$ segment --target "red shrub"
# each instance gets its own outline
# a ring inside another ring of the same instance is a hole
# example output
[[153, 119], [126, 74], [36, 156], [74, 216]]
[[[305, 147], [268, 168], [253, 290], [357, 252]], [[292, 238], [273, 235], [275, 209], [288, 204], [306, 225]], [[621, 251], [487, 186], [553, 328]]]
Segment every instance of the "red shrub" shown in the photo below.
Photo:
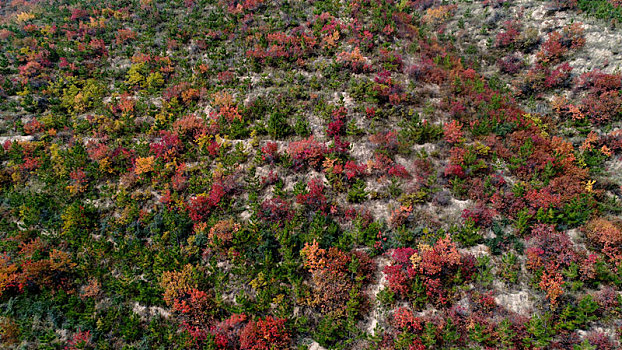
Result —
[[382, 103], [389, 102], [393, 104], [398, 104], [406, 99], [406, 95], [403, 91], [403, 87], [391, 78], [391, 72], [384, 70], [377, 74], [374, 80], [373, 90], [377, 93], [377, 95]]
[[447, 72], [442, 68], [435, 64], [431, 58], [426, 58], [419, 64], [412, 65], [407, 68], [406, 72], [411, 79], [418, 80], [430, 83], [441, 84], [446, 80], [447, 76]]
[[455, 120], [451, 120], [453, 121], [444, 124], [443, 130], [445, 141], [451, 144], [457, 143], [462, 141], [463, 139], [462, 124]]
[[274, 223], [278, 223], [281, 224], [285, 222], [290, 221], [293, 217], [294, 213], [291, 208], [289, 203], [284, 200], [280, 197], [276, 197], [269, 200], [265, 200], [261, 205], [261, 209], [258, 213], [258, 217], [262, 220]]
[[407, 264], [411, 262], [410, 259], [411, 256], [417, 252], [413, 248], [407, 247], [405, 248], [397, 248], [393, 250], [392, 257], [394, 261], [400, 264]]
[[369, 59], [368, 59], [362, 55], [358, 46], [350, 52], [344, 51], [338, 54], [337, 61], [342, 63], [351, 70], [355, 73], [369, 72], [372, 69], [371, 64], [368, 63]]
[[83, 331], [79, 330], [73, 334], [72, 339], [68, 341], [68, 345], [63, 349], [67, 350], [71, 350], [86, 349], [90, 348], [95, 344], [92, 344], [90, 331]]
[[519, 37], [521, 32], [520, 23], [516, 21], [506, 21], [504, 24], [504, 31], [497, 34], [496, 39], [496, 46], [502, 48], [507, 47], [516, 43]]
[[394, 71], [401, 71], [403, 67], [403, 61], [402, 56], [395, 52], [387, 50], [383, 48], [380, 48], [380, 53], [381, 57], [380, 59], [383, 64], [383, 68]]
[[492, 220], [494, 216], [494, 211], [486, 206], [482, 203], [478, 203], [478, 205], [471, 209], [464, 209], [462, 213], [461, 217], [466, 220], [471, 220], [476, 226], [481, 227], [488, 227], [492, 224]]
[[208, 127], [205, 120], [201, 118], [194, 115], [187, 115], [180, 119], [176, 120], [173, 124], [172, 128], [175, 133], [182, 139], [186, 141], [194, 141], [197, 137], [208, 133]]
[[73, 21], [80, 20], [85, 20], [89, 18], [89, 13], [85, 10], [78, 8], [76, 8], [71, 10], [71, 15], [70, 19]]
[[586, 338], [590, 344], [596, 349], [601, 350], [611, 350], [619, 348], [616, 343], [610, 337], [610, 336], [605, 333], [600, 332], [596, 331], [593, 331], [587, 334]]
[[344, 167], [344, 172], [348, 180], [350, 180], [355, 177], [358, 176], [366, 174], [367, 166], [364, 164], [357, 165], [355, 162], [351, 161], [347, 161]]
[[562, 198], [560, 194], [552, 193], [552, 186], [547, 186], [547, 187], [539, 189], [532, 189], [527, 192], [525, 196], [525, 199], [531, 207], [535, 210], [541, 209], [558, 208], [562, 202]]
[[370, 142], [381, 147], [383, 149], [389, 151], [396, 151], [399, 145], [398, 138], [397, 140], [398, 133], [394, 131], [390, 131], [386, 132], [379, 132], [370, 136], [369, 137]]
[[186, 82], [182, 82], [178, 84], [170, 87], [163, 91], [162, 95], [165, 102], [170, 102], [175, 99], [180, 103], [186, 105], [190, 104], [190, 102], [198, 100], [200, 96], [200, 91], [191, 87], [190, 83]]
[[401, 330], [405, 331], [409, 333], [415, 332], [419, 332], [423, 329], [422, 324], [422, 320], [419, 318], [414, 316], [411, 310], [403, 307], [399, 307], [395, 312], [393, 316], [393, 323], [395, 327]]
[[546, 292], [546, 295], [550, 303], [554, 305], [557, 303], [557, 299], [563, 294], [563, 288], [562, 288], [565, 283], [561, 274], [556, 267], [551, 267], [547, 270], [545, 270], [541, 277], [539, 284], [539, 286], [542, 290]]
[[622, 88], [622, 75], [618, 74], [608, 74], [603, 72], [599, 70], [593, 70], [593, 71], [582, 74], [578, 79], [576, 86], [579, 88], [588, 89], [593, 92], [598, 93], [609, 91], [613, 91], [618, 90]]
[[234, 77], [234, 73], [230, 70], [226, 70], [228, 71], [223, 71], [218, 73], [217, 77], [220, 82], [224, 84], [230, 83], [233, 79]]
[[334, 110], [332, 114], [332, 121], [328, 125], [327, 130], [327, 134], [332, 137], [335, 137], [339, 135], [343, 135], [345, 131], [345, 122], [347, 113], [347, 109], [341, 106], [341, 108]]
[[592, 245], [599, 249], [617, 266], [622, 263], [622, 231], [620, 222], [610, 221], [604, 218], [594, 218], [584, 228], [587, 237]]
[[237, 106], [224, 106], [219, 109], [219, 116], [224, 119], [227, 123], [230, 123], [236, 120], [242, 121], [242, 116], [239, 112]]
[[514, 75], [524, 68], [525, 64], [522, 59], [515, 55], [509, 55], [501, 58], [497, 61], [497, 66], [499, 67], [500, 71], [507, 74]]
[[303, 204], [309, 206], [311, 209], [316, 211], [319, 210], [325, 213], [327, 206], [327, 200], [324, 194], [324, 189], [326, 188], [321, 180], [317, 179], [311, 179], [308, 183], [309, 192], [305, 194], [299, 194], [296, 199], [299, 204]]
[[211, 242], [215, 242], [223, 246], [227, 246], [233, 239], [235, 233], [238, 232], [241, 226], [231, 220], [222, 220], [217, 222], [210, 230], [208, 234], [208, 238]]
[[218, 182], [213, 184], [209, 194], [204, 193], [190, 198], [186, 207], [190, 217], [193, 221], [198, 222], [207, 219], [212, 209], [218, 206], [225, 193], [225, 189], [222, 183]]
[[289, 332], [285, 326], [286, 319], [274, 318], [271, 316], [267, 316], [266, 318], [255, 321], [251, 321], [240, 331], [240, 348], [246, 350], [259, 350], [284, 349], [288, 347], [291, 341]]
[[388, 173], [389, 175], [405, 179], [407, 179], [411, 177], [409, 172], [407, 171], [403, 165], [397, 164], [392, 166], [388, 169]]
[[397, 296], [406, 297], [411, 291], [409, 285], [411, 280], [404, 270], [402, 265], [391, 265], [385, 267], [383, 271], [387, 278], [388, 286]]
[[44, 130], [44, 124], [40, 122], [36, 119], [32, 119], [23, 126], [25, 134], [30, 135], [31, 135], [35, 134]]
[[188, 177], [185, 173], [185, 169], [186, 167], [185, 163], [181, 163], [177, 168], [175, 173], [173, 177], [171, 178], [171, 182], [172, 188], [176, 191], [183, 191], [187, 186]]
[[594, 299], [599, 305], [603, 310], [607, 312], [616, 310], [620, 305], [618, 292], [610, 286], [606, 286], [601, 290], [595, 293]]
[[455, 164], [448, 164], [445, 168], [444, 172], [444, 176], [450, 178], [448, 177], [452, 177], [457, 176], [458, 178], [462, 178], [466, 176], [464, 170], [461, 165]]
[[89, 46], [93, 52], [93, 54], [97, 57], [104, 57], [108, 56], [108, 51], [106, 47], [103, 39], [91, 39]]
[[239, 345], [239, 335], [243, 322], [245, 322], [248, 317], [244, 314], [233, 314], [228, 318], [209, 327], [209, 333], [213, 335], [215, 344], [218, 349], [236, 349]]
[[168, 131], [162, 130], [160, 133], [161, 139], [157, 142], [151, 143], [150, 148], [151, 152], [158, 158], [162, 158], [166, 162], [172, 161], [178, 154], [182, 150], [183, 146], [177, 134], [172, 133]]
[[72, 194], [84, 192], [86, 190], [88, 181], [86, 173], [84, 172], [82, 168], [78, 168], [70, 173], [70, 178], [71, 180], [68, 189], [69, 189]]
[[553, 63], [557, 62], [570, 50], [575, 50], [584, 46], [585, 42], [583, 31], [584, 31], [580, 23], [574, 23], [562, 29], [561, 33], [556, 31], [551, 33], [545, 42], [544, 42], [540, 51], [537, 55], [538, 60], [542, 63]]
[[388, 286], [397, 296], [402, 297], [410, 296], [414, 292], [413, 285], [415, 278], [419, 276], [424, 285], [426, 295], [432, 302], [442, 305], [446, 303], [449, 297], [445, 288], [451, 284], [454, 277], [459, 273], [466, 280], [470, 279], [473, 273], [474, 263], [472, 257], [460, 254], [455, 245], [448, 236], [436, 242], [435, 246], [420, 245], [418, 251], [411, 248], [401, 248], [395, 249], [392, 255], [393, 263], [385, 267], [383, 271], [387, 277]]
[[570, 74], [572, 70], [568, 63], [564, 63], [551, 70], [547, 65], [537, 62], [523, 77], [523, 79], [519, 81], [520, 87], [522, 93], [528, 95], [544, 91], [547, 89], [562, 87], [567, 87], [570, 83]]
[[538, 224], [533, 227], [528, 243], [529, 247], [527, 250], [528, 259], [527, 264], [530, 269], [536, 270], [545, 265], [566, 266], [570, 265], [572, 262], [576, 262], [578, 258], [571, 241], [566, 233], [556, 231], [552, 225]]
[[578, 0], [553, 0], [552, 2], [557, 8], [561, 10], [568, 9], [575, 9], [578, 3]]
[[278, 146], [275, 142], [268, 142], [261, 148], [262, 156], [262, 160], [263, 160], [271, 164], [275, 162], [278, 158], [278, 152], [277, 154]]
[[613, 121], [619, 120], [622, 113], [622, 97], [618, 91], [607, 91], [599, 94], [593, 93], [589, 94], [582, 102], [581, 109], [585, 116], [589, 118], [592, 123], [599, 124], [604, 124]]
[[24, 78], [24, 82], [28, 80], [28, 78], [32, 78], [36, 76], [41, 72], [43, 68], [41, 64], [35, 61], [30, 61], [25, 64], [19, 67], [19, 74]]
[[197, 346], [206, 340], [209, 333], [208, 325], [213, 319], [211, 315], [214, 306], [213, 302], [206, 292], [193, 288], [187, 292], [183, 293], [181, 297], [175, 299], [173, 303], [173, 310], [179, 313], [184, 330], [190, 334], [193, 344]]
[[119, 29], [116, 34], [115, 39], [116, 44], [119, 45], [123, 44], [127, 42], [136, 38], [136, 32], [135, 32], [130, 29]]
[[[312, 306], [320, 306], [324, 312], [334, 312], [341, 313], [347, 310], [347, 301], [351, 299], [351, 291], [354, 290], [358, 299], [365, 304], [367, 299], [360, 289], [356, 288], [356, 284], [369, 280], [374, 270], [374, 263], [366, 253], [358, 252], [346, 253], [334, 247], [327, 249], [319, 248], [319, 244], [314, 240], [312, 244], [306, 243], [301, 251], [305, 267], [311, 272], [314, 286], [314, 293], [307, 302]], [[358, 260], [355, 274], [351, 268], [354, 259]]]
[[325, 145], [314, 140], [313, 135], [308, 138], [300, 141], [292, 141], [288, 146], [287, 152], [294, 162], [294, 166], [299, 167], [303, 166], [306, 163], [313, 167], [319, 166], [328, 150]]
[[566, 62], [557, 67], [552, 71], [548, 75], [544, 82], [545, 87], [548, 88], [564, 87], [567, 86], [570, 80], [570, 74], [573, 68]]

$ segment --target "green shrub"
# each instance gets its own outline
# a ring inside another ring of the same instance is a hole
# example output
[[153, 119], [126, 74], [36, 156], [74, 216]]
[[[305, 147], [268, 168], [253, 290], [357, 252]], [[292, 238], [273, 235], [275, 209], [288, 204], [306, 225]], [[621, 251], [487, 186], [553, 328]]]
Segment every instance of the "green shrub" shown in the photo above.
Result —
[[352, 185], [351, 189], [347, 192], [347, 201], [354, 203], [360, 203], [364, 202], [367, 198], [367, 192], [365, 191], [366, 185], [364, 181], [358, 178]]

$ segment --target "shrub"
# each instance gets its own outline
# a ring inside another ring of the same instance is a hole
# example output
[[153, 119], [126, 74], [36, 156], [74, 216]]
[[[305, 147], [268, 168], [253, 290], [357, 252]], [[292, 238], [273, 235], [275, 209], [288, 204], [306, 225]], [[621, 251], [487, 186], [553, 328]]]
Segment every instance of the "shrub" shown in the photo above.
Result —
[[522, 59], [515, 55], [508, 55], [502, 58], [497, 61], [497, 65], [501, 72], [512, 75], [516, 74], [525, 67], [525, 63]]
[[278, 148], [278, 145], [274, 142], [268, 142], [261, 148], [262, 156], [262, 160], [267, 162], [267, 163], [271, 164], [277, 161], [279, 156], [277, 152]]
[[233, 222], [233, 220], [221, 220], [216, 223], [210, 230], [208, 235], [208, 239], [213, 242], [224, 246], [228, 245], [232, 240], [235, 233], [238, 232], [241, 226], [238, 224]]
[[347, 200], [350, 202], [356, 203], [360, 203], [364, 202], [367, 198], [367, 193], [365, 190], [365, 182], [359, 179], [353, 183], [351, 189], [348, 191], [347, 196]]
[[206, 292], [194, 288], [192, 288], [173, 301], [173, 309], [178, 312], [182, 320], [182, 326], [190, 335], [194, 344], [197, 345], [206, 340], [208, 335], [208, 326], [213, 318], [212, 315], [214, 307], [214, 303]]
[[325, 213], [327, 208], [327, 200], [324, 191], [325, 187], [323, 183], [320, 179], [311, 179], [308, 183], [308, 192], [303, 194], [298, 194], [296, 198], [297, 202], [305, 205], [316, 211], [318, 210]]
[[464, 209], [461, 216], [466, 221], [471, 221], [475, 226], [482, 227], [489, 227], [492, 223], [492, 221], [494, 214], [492, 210], [481, 203], [480, 202], [477, 206], [472, 209]]
[[381, 149], [391, 152], [397, 151], [399, 145], [397, 136], [397, 133], [393, 131], [387, 132], [379, 132], [368, 137], [371, 143], [378, 145]]
[[271, 199], [267, 199], [262, 203], [259, 211], [257, 215], [259, 219], [269, 222], [274, 223], [278, 223], [281, 225], [289, 221], [293, 218], [294, 214], [289, 203], [280, 197], [276, 197]]
[[619, 344], [610, 338], [610, 336], [605, 333], [600, 332], [596, 331], [591, 331], [586, 335], [586, 339], [590, 345], [599, 350], [612, 350], [616, 348]]
[[243, 323], [247, 320], [247, 316], [244, 314], [234, 314], [222, 321], [212, 324], [209, 329], [209, 333], [214, 337], [214, 342], [218, 349], [227, 349], [239, 347], [240, 339], [240, 331], [243, 326]]
[[544, 64], [558, 63], [569, 50], [575, 50], [584, 46], [585, 42], [582, 25], [579, 23], [574, 23], [563, 28], [561, 33], [557, 31], [551, 33], [543, 44], [541, 49], [537, 56], [538, 61]]
[[193, 274], [193, 267], [189, 264], [187, 264], [182, 271], [170, 271], [164, 272], [160, 278], [159, 285], [164, 290], [163, 299], [167, 305], [172, 306], [176, 300], [180, 298], [191, 290], [197, 287], [197, 282]]
[[608, 74], [603, 72], [599, 70], [594, 70], [589, 72], [584, 73], [579, 76], [576, 86], [577, 88], [590, 90], [591, 92], [598, 93], [603, 93], [603, 92], [619, 90], [622, 86], [622, 75], [618, 74]]
[[207, 219], [212, 209], [216, 208], [225, 194], [225, 189], [222, 183], [216, 181], [211, 188], [209, 194], [201, 194], [191, 197], [188, 201], [186, 208], [191, 219], [196, 222], [202, 221]]
[[104, 96], [104, 89], [96, 79], [90, 79], [80, 82], [74, 79], [72, 84], [63, 89], [61, 100], [61, 106], [65, 108], [73, 114], [83, 113], [96, 106], [97, 101], [101, 101], [102, 96]]
[[355, 162], [351, 161], [347, 161], [345, 165], [344, 166], [344, 172], [348, 181], [354, 178], [365, 174], [368, 167], [364, 164], [357, 165]]
[[116, 34], [115, 38], [115, 42], [118, 46], [119, 45], [126, 43], [131, 40], [134, 40], [137, 36], [135, 32], [130, 29], [119, 29]]
[[[209, 132], [208, 127], [204, 119], [191, 114], [183, 117], [175, 121], [172, 126], [173, 133], [161, 133], [162, 136], [177, 137], [184, 141], [193, 141], [206, 134]], [[177, 142], [172, 140], [169, 141]]]
[[559, 272], [552, 270], [554, 271], [545, 271], [542, 275], [539, 283], [539, 287], [546, 292], [546, 295], [550, 303], [553, 305], [557, 304], [557, 300], [563, 293], [563, 286], [565, 282], [563, 280], [563, 276]]
[[553, 265], [559, 267], [564, 267], [569, 266], [572, 262], [576, 262], [578, 258], [569, 237], [566, 233], [556, 231], [552, 225], [540, 224], [534, 226], [532, 230], [531, 235], [528, 241], [529, 247], [527, 251], [528, 260], [527, 263], [529, 269], [536, 270], [542, 267]]
[[622, 97], [618, 91], [609, 91], [598, 94], [599, 95], [593, 93], [589, 95], [583, 100], [580, 108], [584, 115], [594, 124], [605, 124], [610, 122], [619, 120], [622, 116]]
[[[341, 315], [347, 311], [348, 302], [353, 296], [363, 303], [362, 308], [366, 303], [366, 298], [361, 289], [361, 283], [369, 280], [374, 269], [373, 263], [370, 257], [362, 252], [345, 253], [337, 248], [332, 247], [327, 250], [319, 247], [318, 243], [314, 240], [312, 244], [306, 243], [300, 253], [303, 258], [304, 265], [311, 273], [315, 291], [308, 301], [310, 305], [320, 307], [324, 313], [335, 312], [336, 315]], [[359, 314], [360, 310], [355, 310]]]
[[520, 23], [516, 21], [505, 21], [504, 24], [504, 31], [498, 33], [496, 37], [496, 46], [502, 48], [508, 47], [514, 45], [518, 40], [520, 36], [521, 32]]
[[49, 288], [53, 290], [63, 289], [70, 290], [71, 286], [71, 278], [77, 264], [73, 262], [69, 253], [48, 247], [39, 237], [28, 242], [24, 241], [19, 244], [19, 252], [14, 258], [5, 253], [0, 256], [0, 297], [5, 297], [14, 293], [21, 293], [25, 291], [34, 291], [45, 288]]
[[286, 319], [274, 318], [271, 315], [256, 321], [250, 321], [240, 332], [240, 348], [246, 350], [269, 350], [277, 348], [284, 349], [288, 347], [290, 342], [290, 335], [285, 325]]
[[275, 139], [281, 139], [290, 134], [291, 128], [288, 122], [288, 116], [285, 111], [278, 109], [271, 113], [268, 119], [267, 124], [267, 129], [271, 137]]
[[294, 166], [301, 167], [306, 163], [312, 167], [316, 167], [321, 164], [327, 151], [326, 147], [325, 145], [314, 140], [313, 135], [308, 138], [300, 141], [293, 141], [289, 143], [287, 151], [294, 162]]
[[438, 240], [434, 246], [422, 244], [415, 250], [411, 248], [396, 248], [392, 254], [393, 263], [384, 268], [384, 273], [386, 274], [389, 288], [398, 296], [416, 300], [416, 304], [420, 306], [422, 301], [427, 299], [438, 305], [443, 305], [447, 303], [450, 296], [445, 288], [450, 286], [454, 283], [458, 283], [457, 274], [465, 281], [469, 280], [473, 274], [474, 262], [470, 256], [460, 254], [455, 245], [448, 236]]
[[580, 299], [578, 303], [574, 305], [567, 305], [561, 313], [558, 323], [555, 327], [562, 329], [566, 329], [572, 331], [576, 329], [585, 327], [587, 323], [597, 319], [596, 313], [598, 309], [598, 304], [593, 299], [592, 295], [586, 295]]
[[567, 87], [570, 81], [570, 74], [573, 68], [566, 62], [558, 66], [552, 71], [548, 75], [544, 82], [545, 88]]
[[359, 73], [364, 72], [371, 70], [371, 66], [369, 60], [361, 54], [359, 47], [357, 46], [350, 52], [344, 51], [337, 55], [337, 61], [343, 63], [344, 65], [355, 73]]
[[453, 121], [444, 124], [443, 132], [445, 141], [451, 144], [457, 143], [462, 141], [463, 139], [462, 124], [455, 120], [451, 120]]
[[89, 331], [85, 331], [79, 330], [73, 334], [72, 338], [68, 341], [68, 345], [63, 349], [67, 350], [88, 349], [93, 349], [94, 347], [92, 341], [92, 337]]
[[373, 90], [376, 95], [379, 99], [381, 103], [385, 103], [398, 104], [406, 99], [406, 95], [403, 91], [403, 87], [401, 85], [391, 78], [391, 73], [386, 70], [378, 73], [374, 80]]
[[595, 218], [586, 224], [584, 230], [592, 245], [599, 249], [617, 266], [622, 263], [622, 231], [620, 228], [620, 223], [610, 221], [604, 218]]
[[154, 156], [151, 156], [147, 157], [142, 157], [136, 158], [135, 163], [135, 171], [136, 175], [139, 175], [147, 173], [152, 171], [155, 163], [155, 158]]

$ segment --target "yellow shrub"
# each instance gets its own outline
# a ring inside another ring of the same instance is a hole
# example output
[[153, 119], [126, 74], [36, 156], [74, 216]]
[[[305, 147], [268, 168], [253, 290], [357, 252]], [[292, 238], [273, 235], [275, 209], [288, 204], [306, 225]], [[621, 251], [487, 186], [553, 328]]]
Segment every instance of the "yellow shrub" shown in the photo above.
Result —
[[157, 72], [154, 72], [147, 77], [146, 82], [146, 87], [151, 88], [151, 89], [158, 88], [164, 85], [165, 81], [164, 82], [164, 78], [161, 73]]
[[138, 158], [136, 160], [136, 166], [135, 173], [138, 175], [149, 172], [153, 170], [153, 166], [155, 162], [155, 157], [153, 156], [148, 156], [150, 157], [146, 157]]
[[171, 305], [173, 301], [181, 296], [186, 292], [188, 292], [197, 285], [192, 275], [193, 269], [192, 265], [187, 264], [182, 271], [168, 271], [163, 273], [159, 284], [164, 290], [164, 294], [163, 298], [167, 305]]
[[33, 14], [25, 12], [22, 12], [17, 15], [17, 21], [21, 23], [28, 21], [35, 18], [36, 16]]
[[[95, 79], [89, 79], [84, 82], [75, 81], [68, 87], [63, 89], [61, 100], [61, 106], [74, 114], [82, 113], [94, 107], [96, 102], [101, 101], [101, 97], [103, 96], [104, 92], [103, 88], [99, 85]], [[82, 84], [82, 88], [78, 86]]]

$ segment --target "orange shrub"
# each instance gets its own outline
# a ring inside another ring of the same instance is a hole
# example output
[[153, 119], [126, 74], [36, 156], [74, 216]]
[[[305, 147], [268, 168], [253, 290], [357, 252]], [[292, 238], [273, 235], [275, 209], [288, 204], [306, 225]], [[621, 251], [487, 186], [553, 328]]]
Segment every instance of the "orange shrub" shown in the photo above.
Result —
[[189, 264], [184, 267], [182, 271], [167, 271], [162, 274], [159, 285], [164, 289], [163, 299], [168, 305], [172, 305], [176, 299], [195, 288], [196, 288], [196, 282], [192, 276], [193, 269], [192, 265]]
[[613, 222], [603, 218], [596, 218], [587, 223], [584, 230], [588, 238], [593, 245], [601, 249], [602, 251], [616, 266], [622, 264], [622, 225], [619, 221]]
[[222, 220], [218, 222], [211, 228], [209, 232], [208, 237], [210, 241], [214, 241], [217, 239], [221, 244], [225, 244], [229, 242], [233, 239], [233, 234], [240, 230], [240, 224], [234, 223], [231, 219], [229, 220]]

